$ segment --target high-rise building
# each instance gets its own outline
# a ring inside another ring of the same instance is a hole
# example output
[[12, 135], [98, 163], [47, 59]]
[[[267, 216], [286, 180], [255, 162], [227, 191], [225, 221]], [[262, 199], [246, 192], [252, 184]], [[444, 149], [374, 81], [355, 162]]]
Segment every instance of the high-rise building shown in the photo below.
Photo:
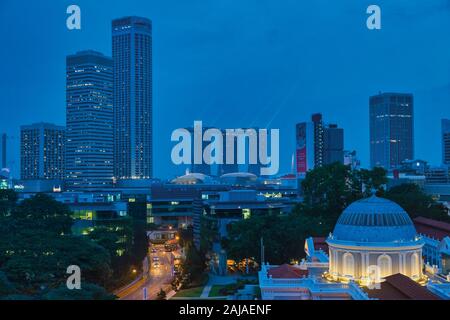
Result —
[[83, 51], [67, 57], [66, 62], [66, 101], [67, 105], [66, 120], [66, 150], [65, 155], [66, 159], [66, 183], [68, 189], [75, 188], [87, 189], [112, 185], [113, 173], [113, 67], [112, 59], [94, 51]]
[[344, 130], [335, 124], [325, 124], [320, 113], [312, 114], [311, 122], [304, 122], [296, 125], [296, 151], [297, 175], [301, 174], [305, 174], [308, 170], [325, 165], [331, 164], [337, 162], [344, 163]]
[[1, 156], [2, 162], [1, 160], [1, 165], [0, 169], [5, 168], [7, 168], [7, 137], [6, 133], [3, 133], [2, 136], [2, 147]]
[[[186, 129], [190, 132], [191, 136], [191, 159], [190, 172], [193, 173], [199, 173], [207, 175], [211, 175], [212, 173], [212, 165], [205, 163], [204, 159], [203, 158], [203, 151], [210, 142], [204, 141], [203, 138], [205, 131], [209, 129], [205, 127], [200, 128], [202, 129], [197, 133], [201, 133], [201, 136], [197, 137], [195, 137], [196, 132], [193, 127]], [[201, 163], [195, 163], [194, 153], [196, 152], [195, 147], [194, 139], [195, 140], [196, 139], [201, 140]]]
[[[225, 130], [222, 130], [223, 140], [224, 144], [223, 153], [223, 164], [218, 165], [218, 176], [225, 175], [223, 174], [235, 173], [239, 172], [238, 155], [237, 141], [234, 135], [229, 133]], [[226, 147], [227, 140], [233, 141], [233, 154], [232, 156], [228, 155], [228, 151]], [[230, 158], [231, 161], [227, 162], [227, 158]]]
[[441, 124], [441, 129], [442, 149], [442, 163], [445, 165], [450, 165], [450, 120], [448, 119], [442, 119]]
[[21, 126], [21, 179], [63, 179], [65, 171], [64, 151], [65, 141], [65, 128], [61, 126], [57, 126], [53, 124], [45, 123], [38, 123], [30, 125]]
[[381, 93], [370, 98], [369, 103], [370, 125], [370, 159], [371, 167], [383, 167], [388, 170], [398, 167], [404, 160], [410, 160], [414, 159], [414, 143], [413, 98], [413, 94], [391, 93]]
[[305, 122], [296, 124], [296, 171], [297, 175], [304, 175], [308, 171], [314, 168], [315, 162], [314, 130], [314, 126], [312, 122]]
[[314, 167], [318, 167], [322, 166], [323, 162], [323, 158], [324, 136], [324, 127], [321, 113], [317, 113], [312, 115], [312, 119], [314, 134]]
[[323, 164], [331, 164], [336, 162], [343, 163], [344, 161], [344, 129], [340, 128], [335, 124], [331, 124], [324, 127], [323, 132]]
[[152, 145], [153, 141], [152, 130], [152, 24], [149, 19], [138, 17], [126, 17], [112, 21], [112, 47], [114, 71], [114, 175], [117, 179], [146, 179], [152, 177], [153, 163]]

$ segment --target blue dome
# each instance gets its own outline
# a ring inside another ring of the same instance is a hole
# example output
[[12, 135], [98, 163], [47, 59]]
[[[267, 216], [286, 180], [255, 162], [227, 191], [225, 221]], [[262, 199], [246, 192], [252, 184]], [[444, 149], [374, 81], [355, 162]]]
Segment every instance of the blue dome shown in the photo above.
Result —
[[349, 205], [343, 212], [338, 220], [333, 233], [333, 239], [345, 241], [366, 242], [389, 242], [410, 241], [414, 240], [416, 233], [415, 228], [409, 216], [399, 205], [392, 201], [374, 196], [354, 202]]

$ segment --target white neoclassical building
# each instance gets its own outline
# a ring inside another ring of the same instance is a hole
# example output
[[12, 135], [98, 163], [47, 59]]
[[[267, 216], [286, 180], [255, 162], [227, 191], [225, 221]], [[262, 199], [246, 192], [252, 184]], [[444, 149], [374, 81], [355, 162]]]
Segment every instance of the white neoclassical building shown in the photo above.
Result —
[[379, 282], [385, 277], [399, 273], [418, 281], [423, 278], [422, 269], [422, 249], [424, 242], [417, 234], [414, 225], [406, 212], [397, 204], [389, 200], [373, 196], [355, 202], [348, 206], [340, 216], [332, 234], [328, 237], [327, 241], [329, 248], [329, 268], [328, 277], [336, 281], [354, 281], [364, 285]]

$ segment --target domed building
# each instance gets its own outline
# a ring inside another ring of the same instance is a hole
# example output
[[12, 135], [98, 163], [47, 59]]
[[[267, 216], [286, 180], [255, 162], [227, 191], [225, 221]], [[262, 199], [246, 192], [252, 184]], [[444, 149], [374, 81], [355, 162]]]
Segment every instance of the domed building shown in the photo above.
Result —
[[213, 178], [209, 176], [201, 173], [188, 173], [184, 175], [176, 178], [171, 181], [171, 183], [176, 184], [185, 184], [189, 185], [200, 184], [212, 184], [214, 183]]
[[347, 281], [352, 280], [364, 285], [379, 282], [384, 278], [394, 274], [400, 273], [417, 281], [423, 278], [422, 269], [422, 248], [425, 242], [418, 236], [412, 221], [404, 210], [397, 204], [389, 200], [373, 196], [352, 203], [345, 209], [339, 218], [333, 232], [327, 239], [329, 250], [329, 272], [328, 276], [337, 281]]

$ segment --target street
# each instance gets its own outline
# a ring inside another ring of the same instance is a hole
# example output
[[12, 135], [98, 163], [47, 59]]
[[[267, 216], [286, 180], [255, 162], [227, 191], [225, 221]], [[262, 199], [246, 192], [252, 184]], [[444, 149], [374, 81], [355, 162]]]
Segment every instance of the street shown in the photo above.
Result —
[[[153, 246], [149, 248], [149, 253], [150, 269], [148, 277], [140, 280], [117, 294], [120, 300], [144, 300], [144, 287], [147, 291], [147, 300], [153, 300], [157, 298], [157, 295], [161, 288], [167, 292], [171, 290], [171, 282], [173, 278], [172, 271], [173, 265], [172, 252], [164, 252], [164, 246]], [[152, 253], [152, 249], [157, 251]]]

